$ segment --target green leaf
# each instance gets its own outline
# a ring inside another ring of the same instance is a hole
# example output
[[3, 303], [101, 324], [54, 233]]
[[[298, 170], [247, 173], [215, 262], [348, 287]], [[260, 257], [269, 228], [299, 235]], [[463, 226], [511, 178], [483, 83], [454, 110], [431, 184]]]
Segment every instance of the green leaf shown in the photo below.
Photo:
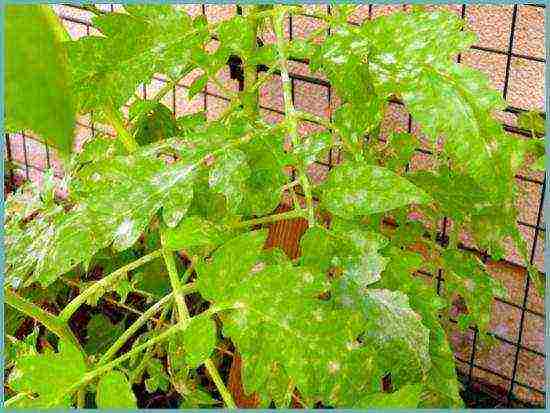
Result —
[[243, 192], [246, 179], [250, 176], [250, 169], [246, 162], [246, 155], [240, 150], [233, 149], [225, 151], [216, 159], [214, 167], [211, 169], [209, 177], [209, 186], [213, 191], [224, 194], [227, 200], [229, 211], [236, 211], [243, 199]]
[[219, 26], [217, 30], [220, 42], [220, 48], [228, 50], [228, 55], [232, 52], [245, 58], [246, 58], [250, 55], [250, 51], [255, 47], [256, 40], [253, 28], [250, 20], [242, 16], [234, 16], [233, 18], [223, 21]]
[[204, 362], [205, 359], [209, 358], [214, 349], [216, 342], [216, 327], [214, 321], [210, 319], [202, 318], [197, 320], [192, 320], [189, 326], [183, 333], [183, 343], [185, 350], [185, 360], [191, 368], [195, 368]]
[[540, 157], [531, 165], [532, 170], [533, 169], [539, 171], [545, 171], [546, 169], [546, 163], [548, 159], [548, 155], [544, 155]]
[[423, 379], [429, 371], [431, 364], [429, 352], [429, 331], [422, 323], [422, 319], [410, 306], [408, 296], [400, 292], [381, 289], [368, 289], [361, 303], [367, 321], [364, 339], [368, 345], [376, 347], [376, 363], [378, 375], [382, 376], [389, 371], [392, 376], [392, 383], [399, 387], [406, 383], [414, 383]]
[[93, 18], [93, 24], [106, 36], [87, 36], [67, 45], [73, 72], [73, 87], [78, 97], [79, 111], [84, 113], [93, 110], [100, 110], [106, 106], [120, 107], [128, 101], [140, 84], [148, 84], [155, 74], [161, 73], [172, 79], [176, 79], [192, 70], [191, 55], [201, 48], [209, 33], [205, 30], [193, 31], [191, 17], [183, 10], [177, 9], [170, 5], [125, 5], [127, 13], [111, 13]]
[[544, 118], [539, 112], [533, 111], [529, 111], [525, 112], [522, 112], [518, 115], [517, 122], [518, 127], [531, 131], [535, 134], [544, 134], [545, 128]]
[[224, 228], [198, 216], [189, 216], [181, 221], [175, 228], [169, 228], [165, 231], [166, 237], [166, 246], [175, 251], [191, 249], [197, 249], [208, 252], [224, 242], [227, 238], [227, 233], [228, 229]]
[[141, 112], [137, 117], [132, 130], [132, 134], [137, 143], [142, 146], [147, 145], [151, 143], [168, 139], [178, 135], [178, 128], [174, 116], [169, 108], [159, 102], [155, 102], [154, 104], [140, 103], [144, 101], [137, 100], [132, 107], [137, 104], [139, 106], [133, 110]]
[[137, 408], [137, 401], [130, 384], [125, 374], [119, 371], [110, 371], [100, 378], [97, 386], [96, 401], [97, 406], [99, 409], [112, 408]]
[[75, 110], [72, 95], [69, 90], [69, 79], [66, 54], [61, 44], [64, 30], [53, 11], [48, 5], [8, 5], [6, 9], [5, 54], [6, 63], [5, 72], [5, 96], [7, 121], [19, 129], [29, 129], [40, 135], [49, 143], [65, 153], [71, 152], [75, 122]]
[[157, 390], [166, 391], [169, 385], [169, 381], [168, 377], [160, 360], [154, 358], [149, 361], [147, 365], [146, 370], [149, 377], [145, 381], [145, 385], [147, 392], [152, 393], [156, 392]]
[[193, 81], [188, 90], [188, 93], [187, 98], [189, 101], [198, 93], [202, 91], [208, 82], [208, 75], [204, 74]]
[[370, 394], [361, 399], [361, 400], [356, 407], [367, 409], [377, 408], [384, 409], [392, 408], [409, 409], [415, 409], [419, 406], [422, 389], [422, 385], [418, 384], [411, 385], [407, 385], [392, 393], [380, 393]]
[[170, 291], [170, 284], [165, 264], [163, 258], [158, 258], [142, 266], [134, 271], [133, 281], [135, 279], [135, 284], [138, 289], [148, 292], [160, 298], [169, 293]]
[[283, 171], [283, 167], [286, 163], [287, 156], [283, 149], [283, 135], [267, 132], [254, 137], [254, 142], [242, 147], [243, 152], [247, 154], [247, 162], [250, 169], [250, 174], [246, 182], [246, 187], [244, 195], [244, 199], [239, 209], [240, 213], [246, 216], [258, 215], [259, 216], [273, 212], [279, 204], [281, 200], [282, 190], [282, 186], [286, 184], [288, 178]]
[[83, 357], [79, 350], [71, 344], [59, 341], [59, 352], [55, 353], [49, 350], [42, 354], [26, 355], [18, 359], [14, 370], [10, 373], [9, 382], [10, 387], [16, 391], [39, 395], [32, 404], [36, 408], [65, 408], [70, 407], [71, 400], [69, 395], [65, 394], [66, 389], [82, 379], [86, 371], [86, 365]]
[[468, 308], [468, 314], [463, 316], [462, 325], [465, 328], [472, 324], [476, 324], [482, 334], [486, 332], [489, 326], [492, 312], [492, 304], [495, 296], [505, 298], [508, 293], [500, 281], [493, 278], [485, 269], [476, 257], [458, 250], [447, 249], [442, 253], [443, 263], [446, 275], [445, 282], [445, 294], [450, 302], [457, 292], [465, 301]]
[[293, 267], [290, 262], [281, 255], [278, 263], [274, 264], [262, 259], [261, 249], [266, 239], [266, 231], [255, 231], [235, 238], [215, 251], [210, 263], [197, 266], [199, 291], [203, 297], [219, 305], [231, 305], [236, 309], [222, 314], [224, 336], [231, 338], [243, 359], [242, 375], [245, 393], [259, 392], [265, 406], [272, 398], [279, 407], [285, 400], [291, 380], [307, 403], [320, 399], [334, 406], [350, 406], [359, 393], [369, 388], [371, 380], [369, 348], [362, 347], [357, 340], [363, 328], [363, 319], [361, 313], [334, 308], [332, 304], [316, 298], [328, 288], [323, 276], [304, 268]]
[[430, 197], [422, 190], [404, 178], [387, 169], [376, 166], [350, 162], [331, 170], [327, 181], [321, 185], [323, 195], [322, 204], [331, 212], [343, 218], [355, 217], [388, 211], [414, 203], [422, 204], [431, 201]]
[[85, 349], [88, 354], [99, 354], [104, 352], [124, 331], [124, 323], [113, 324], [108, 317], [102, 314], [94, 314], [86, 326], [87, 338]]
[[29, 223], [23, 231], [10, 230], [6, 232], [7, 267], [10, 271], [10, 276], [26, 280], [30, 271], [34, 269], [34, 275], [28, 282], [37, 281], [46, 286], [79, 263], [87, 261], [98, 251], [112, 244], [115, 249], [121, 251], [133, 245], [140, 236], [156, 212], [164, 205], [173, 206], [174, 198], [183, 203], [177, 206], [177, 216], [182, 215], [186, 208], [182, 194], [188, 192], [194, 178], [196, 164], [180, 162], [169, 165], [159, 159], [149, 156], [148, 148], [143, 148], [144, 152], [125, 157], [117, 157], [94, 163], [81, 169], [75, 184], [78, 194], [77, 205], [67, 213], [60, 207], [48, 212]]
[[437, 171], [421, 171], [414, 173], [408, 175], [409, 180], [429, 194], [434, 199], [434, 203], [441, 215], [450, 217], [458, 222], [462, 222], [469, 216], [482, 214], [489, 208], [495, 208], [494, 193], [483, 189], [471, 176], [442, 167]]

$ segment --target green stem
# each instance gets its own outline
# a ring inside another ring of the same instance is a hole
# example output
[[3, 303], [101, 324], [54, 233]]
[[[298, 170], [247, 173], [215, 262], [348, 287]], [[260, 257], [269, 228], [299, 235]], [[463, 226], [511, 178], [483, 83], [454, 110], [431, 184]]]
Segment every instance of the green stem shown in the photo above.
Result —
[[184, 320], [189, 318], [189, 314], [182, 290], [182, 284], [177, 269], [174, 253], [166, 247], [166, 236], [165, 229], [161, 227], [160, 234], [163, 257], [168, 273], [175, 300], [178, 316], [178, 320]]
[[306, 211], [300, 209], [272, 215], [260, 218], [244, 221], [231, 225], [234, 228], [250, 227], [256, 225], [275, 222], [288, 219], [301, 218], [306, 218]]
[[[251, 63], [249, 59], [245, 59], [243, 64], [244, 66], [244, 83], [243, 98], [242, 100], [244, 108], [252, 117], [258, 116], [259, 106], [259, 96], [258, 89], [253, 88], [257, 81], [257, 68], [255, 63]], [[249, 6], [249, 12], [246, 17], [252, 27], [252, 37], [251, 42], [248, 48], [248, 56], [252, 56], [256, 53], [257, 45], [257, 37], [259, 24], [260, 20], [257, 19], [258, 6]]]
[[[178, 273], [175, 259], [172, 251], [165, 247], [165, 232], [163, 227], [161, 230], [161, 242], [164, 260], [169, 274], [170, 281], [175, 298], [179, 323], [188, 322], [190, 318], [189, 312], [182, 293], [181, 281]], [[216, 367], [209, 358], [205, 360], [205, 367], [212, 378], [225, 404], [229, 408], [237, 408], [230, 393], [221, 379]]]
[[124, 125], [123, 119], [121, 115], [118, 110], [111, 106], [105, 106], [103, 110], [110, 124], [114, 127], [117, 134], [124, 146], [128, 153], [131, 153], [138, 149], [139, 146], [135, 140], [127, 130]]
[[106, 288], [120, 277], [135, 269], [157, 258], [161, 255], [161, 251], [157, 250], [138, 259], [116, 270], [91, 286], [76, 297], [62, 310], [58, 317], [61, 322], [67, 322], [78, 308], [87, 301], [90, 297]]
[[[153, 351], [154, 347], [149, 347], [145, 352], [141, 361], [137, 367], [133, 371], [129, 373], [129, 383], [136, 383], [141, 380], [142, 375], [146, 368], [149, 362], [153, 357]], [[172, 306], [168, 304], [163, 310], [159, 318], [156, 323], [155, 330], [159, 330], [162, 326]], [[172, 302], [169, 303], [172, 304]]]
[[172, 293], [165, 296], [154, 305], [147, 310], [127, 329], [124, 332], [109, 348], [99, 360], [98, 365], [104, 364], [111, 360], [119, 349], [125, 344], [132, 335], [152, 317], [166, 304], [174, 297]]
[[187, 329], [193, 319], [196, 319], [210, 317], [218, 312], [233, 308], [232, 306], [224, 307], [218, 307], [214, 306], [195, 317], [180, 321], [175, 325], [171, 327], [164, 332], [142, 344], [133, 348], [129, 351], [116, 359], [93, 370], [85, 374], [82, 379], [66, 389], [66, 391], [60, 396], [62, 397], [68, 394], [73, 394], [88, 383], [100, 376], [114, 369], [133, 356], [157, 344], [166, 340], [174, 335]]
[[[273, 26], [276, 37], [276, 46], [279, 57], [279, 64], [283, 89], [283, 94], [286, 120], [288, 125], [288, 130], [294, 147], [300, 143], [296, 110], [295, 110], [292, 98], [292, 87], [289, 74], [287, 60], [288, 60], [287, 47], [284, 37], [284, 18], [287, 11], [280, 6], [275, 6], [277, 9], [273, 19]], [[307, 217], [309, 226], [315, 226], [315, 220], [310, 183], [305, 170], [302, 165], [298, 165], [297, 168], [299, 175], [299, 180], [304, 191], [308, 215]]]
[[82, 352], [82, 349], [79, 342], [64, 321], [39, 307], [33, 303], [19, 296], [9, 289], [4, 289], [5, 295], [5, 302], [12, 307], [32, 318], [38, 321], [55, 334], [61, 339], [71, 343], [75, 346]]
[[238, 407], [235, 403], [231, 394], [226, 387], [216, 367], [210, 358], [207, 358], [204, 362], [206, 368], [221, 396], [227, 408], [231, 408], [234, 409]]

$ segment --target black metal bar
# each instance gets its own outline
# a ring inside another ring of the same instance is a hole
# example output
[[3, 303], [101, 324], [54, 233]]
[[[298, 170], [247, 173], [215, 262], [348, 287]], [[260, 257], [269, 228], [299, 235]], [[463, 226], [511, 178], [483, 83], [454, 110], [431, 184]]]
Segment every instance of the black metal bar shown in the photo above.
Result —
[[518, 5], [516, 3], [513, 7], [512, 18], [510, 30], [509, 42], [508, 47], [506, 64], [504, 84], [503, 91], [503, 98], [506, 99], [508, 94], [509, 82], [511, 66], [512, 54], [514, 41], [515, 29], [517, 18]]
[[[520, 320], [519, 330], [517, 343], [518, 345], [515, 355], [514, 360], [512, 376], [512, 381], [508, 393], [509, 405], [514, 389], [514, 383], [519, 363], [520, 348], [518, 347], [521, 346], [524, 329], [525, 311], [522, 309]], [[540, 224], [544, 202], [544, 196], [546, 184], [546, 180], [544, 180], [537, 215], [537, 226]], [[533, 240], [530, 257], [530, 264], [533, 264], [536, 253], [539, 231], [535, 231], [535, 234]], [[530, 282], [530, 276], [526, 273], [526, 278], [523, 302], [523, 307], [527, 307], [527, 303], [529, 294]]]

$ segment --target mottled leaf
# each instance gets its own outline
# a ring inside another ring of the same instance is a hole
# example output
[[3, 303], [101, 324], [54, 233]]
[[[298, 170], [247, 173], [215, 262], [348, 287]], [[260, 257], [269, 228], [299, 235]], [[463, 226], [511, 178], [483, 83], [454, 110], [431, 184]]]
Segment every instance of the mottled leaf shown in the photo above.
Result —
[[326, 182], [322, 184], [323, 198], [323, 205], [331, 212], [343, 218], [348, 218], [388, 211], [414, 203], [425, 203], [430, 201], [430, 197], [422, 190], [404, 178], [387, 169], [372, 165], [349, 162], [332, 170]]
[[[79, 195], [76, 206], [67, 213], [60, 206], [35, 219], [26, 226], [24, 231], [11, 230], [6, 232], [7, 265], [10, 270], [10, 276], [25, 280], [30, 271], [34, 269], [35, 276], [31, 279], [47, 285], [76, 265], [90, 259], [95, 253], [111, 244], [117, 250], [124, 250], [132, 246], [142, 233], [154, 215], [167, 201], [175, 198], [181, 201], [181, 192], [187, 192], [194, 178], [195, 164], [178, 163], [169, 165], [159, 159], [147, 156], [146, 152], [126, 157], [122, 156], [94, 163], [81, 169], [75, 186]], [[178, 212], [185, 208], [185, 204], [178, 204]]]
[[109, 106], [120, 107], [128, 101], [140, 84], [148, 84], [155, 74], [161, 73], [175, 79], [193, 69], [189, 58], [207, 39], [207, 31], [203, 30], [196, 31], [192, 29], [192, 20], [185, 10], [177, 9], [170, 5], [125, 5], [127, 13], [111, 13], [95, 17], [92, 22], [106, 36], [87, 36], [67, 45], [73, 71], [74, 89], [79, 99], [79, 111], [86, 112]]
[[[197, 267], [199, 291], [205, 298], [218, 304], [232, 304], [235, 310], [222, 314], [223, 334], [232, 339], [243, 359], [243, 385], [246, 393], [258, 392], [265, 404], [272, 398], [278, 406], [283, 402], [291, 379], [303, 398], [309, 402], [319, 399], [336, 406], [350, 406], [361, 391], [369, 388], [371, 379], [369, 350], [361, 346], [357, 340], [362, 329], [363, 318], [359, 312], [335, 309], [332, 305], [316, 298], [328, 287], [323, 277], [304, 268], [293, 267], [288, 260], [282, 260], [277, 264], [270, 264], [261, 259], [261, 248], [266, 239], [266, 231], [255, 231], [235, 238], [222, 246], [214, 253], [210, 264], [202, 264]], [[304, 313], [312, 316], [304, 318]]]
[[243, 191], [246, 179], [250, 176], [250, 169], [246, 162], [246, 156], [241, 150], [227, 150], [218, 157], [214, 166], [210, 171], [209, 180], [209, 186], [216, 192], [224, 194], [227, 200], [230, 211], [236, 211], [243, 199]]

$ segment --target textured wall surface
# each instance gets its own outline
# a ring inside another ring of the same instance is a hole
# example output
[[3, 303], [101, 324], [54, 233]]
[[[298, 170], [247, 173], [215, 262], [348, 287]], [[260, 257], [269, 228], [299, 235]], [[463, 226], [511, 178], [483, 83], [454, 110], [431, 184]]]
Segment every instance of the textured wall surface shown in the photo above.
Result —
[[[544, 399], [544, 301], [529, 287], [519, 254], [511, 245], [507, 252], [506, 262], [489, 263], [490, 271], [505, 283], [511, 293], [506, 300], [495, 300], [491, 327], [498, 344], [490, 350], [481, 343], [474, 329], [463, 333], [450, 326], [452, 343], [456, 353], [458, 370], [478, 386], [476, 379], [493, 385], [485, 388], [504, 402], [507, 396], [514, 396], [520, 400], [541, 405]], [[517, 112], [529, 109], [544, 111], [544, 8], [535, 6], [452, 6], [433, 6], [449, 9], [466, 20], [468, 27], [478, 35], [478, 42], [471, 50], [457, 57], [461, 63], [478, 69], [487, 74], [495, 88], [501, 90], [510, 108], [496, 115], [518, 139], [525, 139], [525, 132], [518, 129], [516, 124]], [[542, 200], [544, 174], [525, 170], [518, 175], [517, 180], [523, 191], [519, 201], [521, 213], [518, 225], [533, 254], [533, 263], [543, 270], [544, 218], [539, 210]], [[13, 179], [29, 179], [40, 181], [45, 168], [52, 167], [59, 178], [63, 173], [61, 164], [53, 151], [28, 134], [13, 134], [8, 137], [6, 156], [18, 166]], [[339, 103], [324, 80], [311, 73], [305, 64], [293, 62], [290, 69], [293, 75], [295, 104], [299, 109], [327, 117]], [[214, 119], [227, 107], [227, 101], [214, 84], [208, 84], [203, 92], [196, 95], [190, 102], [187, 98], [187, 88], [200, 73], [191, 73], [162, 100], [177, 116], [207, 109], [208, 118]], [[54, 6], [73, 38], [98, 33], [90, 24], [91, 14], [71, 6]], [[282, 101], [281, 82], [278, 76], [274, 76], [260, 91], [262, 111], [268, 121], [276, 122], [281, 119]], [[420, 128], [401, 106], [393, 105], [385, 120], [386, 127], [420, 134]], [[193, 15], [205, 13], [211, 22], [231, 17], [235, 12], [235, 6], [192, 5], [184, 7]], [[287, 35], [297, 38], [304, 37], [321, 25], [314, 17], [294, 16], [287, 26]], [[360, 24], [363, 20], [400, 10], [408, 6], [376, 6], [362, 5], [352, 17], [353, 22]], [[80, 119], [76, 130], [77, 148], [97, 131], [114, 132], [100, 125], [91, 125], [89, 116]], [[150, 84], [141, 86], [137, 92], [142, 96], [152, 96], [162, 88], [165, 80], [160, 76]], [[323, 179], [331, 165], [338, 161], [336, 154], [323, 165], [315, 165], [310, 172], [316, 179]], [[272, 237], [283, 236], [288, 238], [289, 251], [293, 251], [296, 235], [288, 235], [291, 227], [272, 229]], [[229, 79], [229, 70], [220, 72], [219, 80], [234, 91], [238, 83]], [[429, 155], [417, 152], [412, 168], [430, 164]], [[307, 132], [319, 129], [318, 125], [303, 123], [300, 131]], [[119, 6], [98, 5], [106, 11], [116, 11]], [[327, 12], [326, 6], [311, 6], [317, 11]]]

